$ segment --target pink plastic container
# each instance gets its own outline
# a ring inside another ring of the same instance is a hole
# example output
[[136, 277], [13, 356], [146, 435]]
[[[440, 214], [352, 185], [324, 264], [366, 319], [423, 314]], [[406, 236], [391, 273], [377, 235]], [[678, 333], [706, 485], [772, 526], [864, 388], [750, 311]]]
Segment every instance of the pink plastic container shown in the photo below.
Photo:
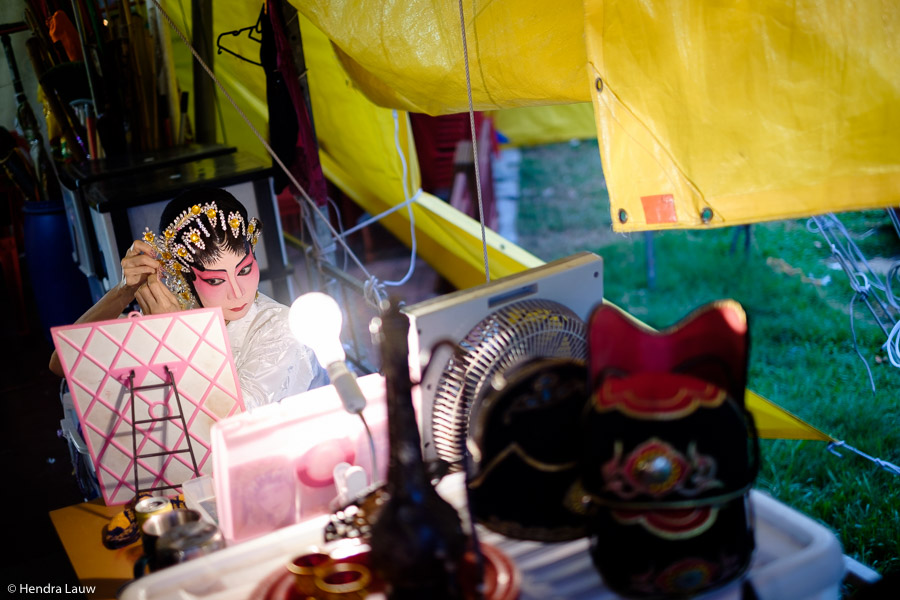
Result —
[[384, 479], [388, 459], [386, 407], [383, 376], [375, 374], [359, 378], [359, 385], [367, 399], [367, 406], [363, 413], [373, 436], [378, 474], [373, 478], [372, 456], [369, 439], [361, 419], [345, 411], [333, 387], [327, 386], [285, 399], [279, 404], [269, 405], [219, 421], [212, 430], [213, 476], [219, 525], [228, 542], [241, 542], [331, 511], [337, 494], [333, 474], [334, 466], [344, 462], [364, 468], [370, 484]]

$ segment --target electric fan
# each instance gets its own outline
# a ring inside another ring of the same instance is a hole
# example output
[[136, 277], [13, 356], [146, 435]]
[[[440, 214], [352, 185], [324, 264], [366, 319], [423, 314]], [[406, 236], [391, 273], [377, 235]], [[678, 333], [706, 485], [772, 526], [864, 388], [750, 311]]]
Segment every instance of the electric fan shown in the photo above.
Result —
[[[403, 309], [411, 319], [410, 340], [411, 370], [414, 380], [418, 379], [419, 422], [426, 460], [443, 459], [456, 471], [466, 454], [466, 440], [472, 416], [477, 414], [480, 402], [495, 377], [501, 377], [513, 367], [533, 358], [572, 358], [584, 361], [587, 351], [586, 321], [591, 310], [602, 301], [602, 259], [593, 253], [583, 252], [505, 278], [415, 304]], [[420, 352], [430, 353], [427, 368], [419, 361]]]

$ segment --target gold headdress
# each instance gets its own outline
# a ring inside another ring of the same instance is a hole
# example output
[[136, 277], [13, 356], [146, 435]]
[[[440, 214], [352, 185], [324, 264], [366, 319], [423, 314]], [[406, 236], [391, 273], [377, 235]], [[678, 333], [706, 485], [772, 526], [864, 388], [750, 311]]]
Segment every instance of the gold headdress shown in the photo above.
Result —
[[193, 308], [198, 304], [190, 286], [183, 276], [183, 270], [195, 267], [195, 256], [198, 252], [206, 249], [206, 243], [212, 236], [209, 230], [219, 227], [236, 239], [246, 238], [254, 248], [260, 234], [259, 220], [254, 217], [246, 224], [243, 217], [238, 211], [231, 211], [226, 218], [225, 212], [218, 208], [215, 202], [208, 202], [204, 204], [195, 204], [178, 215], [160, 236], [156, 236], [149, 228], [145, 228], [143, 240], [156, 248], [159, 261], [163, 268], [165, 285], [176, 295], [183, 309]]

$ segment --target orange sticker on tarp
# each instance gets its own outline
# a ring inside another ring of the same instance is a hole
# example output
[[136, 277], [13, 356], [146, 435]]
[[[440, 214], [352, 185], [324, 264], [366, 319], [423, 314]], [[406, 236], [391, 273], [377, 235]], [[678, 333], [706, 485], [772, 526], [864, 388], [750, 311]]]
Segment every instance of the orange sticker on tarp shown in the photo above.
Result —
[[675, 208], [674, 197], [670, 194], [642, 196], [641, 201], [645, 217], [646, 224], [673, 223], [677, 222], [677, 217]]

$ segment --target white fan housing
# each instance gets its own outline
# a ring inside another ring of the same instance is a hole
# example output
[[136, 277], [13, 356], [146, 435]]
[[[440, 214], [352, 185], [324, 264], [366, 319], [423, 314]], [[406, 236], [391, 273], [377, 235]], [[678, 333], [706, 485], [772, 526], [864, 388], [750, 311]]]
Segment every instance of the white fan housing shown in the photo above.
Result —
[[[561, 357], [586, 358], [586, 322], [592, 310], [603, 301], [602, 258], [590, 252], [583, 252], [502, 279], [428, 300], [405, 308], [404, 312], [410, 317], [410, 365], [413, 381], [422, 381], [414, 390], [419, 410], [419, 421], [425, 460], [442, 459], [452, 463], [461, 459], [470, 418], [477, 410], [481, 392], [495, 374], [501, 374], [514, 365], [531, 357]], [[449, 344], [439, 345], [442, 340], [461, 346], [463, 352], [455, 357]], [[427, 371], [420, 357], [433, 351]]]

